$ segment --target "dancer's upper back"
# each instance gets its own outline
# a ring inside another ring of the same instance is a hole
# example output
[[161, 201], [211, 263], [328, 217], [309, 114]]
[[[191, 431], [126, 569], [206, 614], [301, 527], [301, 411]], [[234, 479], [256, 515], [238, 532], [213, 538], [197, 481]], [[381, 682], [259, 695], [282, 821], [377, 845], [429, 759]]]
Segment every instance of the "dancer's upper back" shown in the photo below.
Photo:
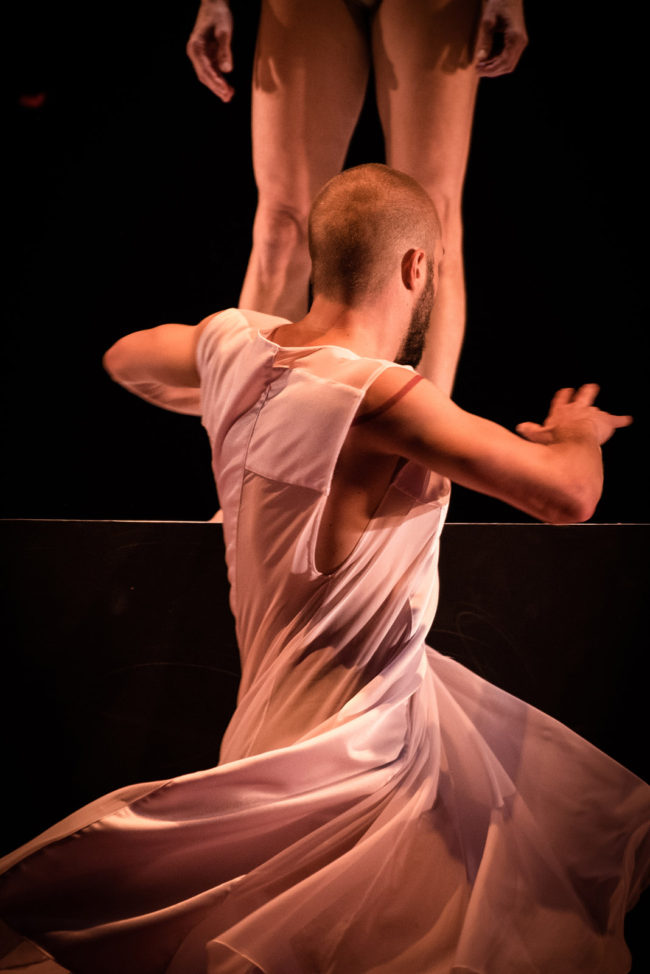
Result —
[[[363, 526], [356, 511], [358, 538], [341, 565], [319, 563], [319, 550], [336, 555], [335, 547], [318, 544], [326, 536], [328, 520], [336, 522], [337, 508], [329, 502], [336, 493], [336, 473], [350, 463], [351, 436], [362, 446], [363, 427], [350, 431], [368, 385], [394, 363], [361, 358], [345, 348], [326, 346], [281, 348], [268, 337], [282, 320], [232, 309], [215, 317], [205, 330], [197, 352], [201, 375], [204, 423], [211, 439], [215, 477], [223, 512], [230, 581], [242, 656], [257, 671], [263, 654], [274, 656], [300, 633], [300, 643], [333, 627], [354, 637], [360, 618], [377, 619], [376, 642], [380, 638], [382, 607], [390, 594], [392, 602], [383, 626], [392, 626], [396, 611], [408, 610], [407, 630], [413, 631], [412, 604], [422, 611], [435, 584], [435, 539], [443, 520], [448, 484], [415, 464], [405, 464], [397, 471], [397, 457], [382, 465], [379, 497]], [[406, 380], [414, 374], [405, 369]]]

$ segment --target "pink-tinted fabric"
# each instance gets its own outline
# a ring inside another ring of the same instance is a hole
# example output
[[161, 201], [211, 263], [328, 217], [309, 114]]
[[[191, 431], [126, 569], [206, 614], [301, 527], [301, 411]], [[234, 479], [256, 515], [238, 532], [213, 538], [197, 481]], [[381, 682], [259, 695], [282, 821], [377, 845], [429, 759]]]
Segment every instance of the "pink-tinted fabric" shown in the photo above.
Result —
[[325, 576], [315, 568], [316, 539], [337, 456], [368, 385], [391, 363], [365, 360], [336, 347], [281, 349], [267, 337], [280, 320], [233, 310], [213, 318], [198, 345], [204, 420], [212, 445], [242, 665], [238, 706], [223, 741], [220, 766], [166, 781], [133, 786], [95, 801], [2, 862], [1, 916], [78, 974], [322, 974], [622, 974], [630, 967], [622, 932], [623, 914], [648, 878], [650, 788], [567, 728], [424, 645], [436, 608], [438, 545], [450, 493], [447, 481], [409, 462], [400, 469], [354, 551], [336, 571]]
[[376, 419], [391, 408], [398, 402], [413, 388], [424, 378], [419, 374], [415, 374], [412, 378], [393, 395], [379, 406], [368, 412], [356, 416], [352, 423], [353, 427]]

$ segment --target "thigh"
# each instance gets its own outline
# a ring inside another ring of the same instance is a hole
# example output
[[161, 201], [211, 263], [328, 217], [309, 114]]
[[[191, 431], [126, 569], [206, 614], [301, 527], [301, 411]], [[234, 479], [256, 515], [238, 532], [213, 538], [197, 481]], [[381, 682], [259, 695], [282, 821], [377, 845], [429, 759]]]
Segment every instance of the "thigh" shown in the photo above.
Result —
[[481, 8], [480, 0], [409, 0], [408, 5], [398, 0], [383, 0], [373, 21], [372, 47], [377, 89], [377, 101], [386, 141], [386, 156], [389, 164], [412, 175], [444, 203], [459, 204], [467, 161], [478, 79], [472, 60], [475, 37]]
[[307, 210], [315, 194], [329, 177], [337, 173], [343, 165], [348, 145], [363, 103], [369, 70], [369, 42], [363, 18], [342, 0], [263, 0], [254, 66], [252, 120], [254, 169], [261, 198]]

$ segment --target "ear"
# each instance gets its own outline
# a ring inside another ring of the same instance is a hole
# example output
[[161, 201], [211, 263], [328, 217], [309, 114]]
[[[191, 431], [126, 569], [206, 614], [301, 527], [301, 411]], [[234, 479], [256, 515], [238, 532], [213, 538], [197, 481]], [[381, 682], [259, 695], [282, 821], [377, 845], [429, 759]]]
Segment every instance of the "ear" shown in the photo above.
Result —
[[406, 252], [402, 258], [401, 269], [402, 282], [407, 290], [415, 290], [426, 281], [427, 273], [427, 262], [425, 252], [421, 249], [417, 249], [413, 248]]

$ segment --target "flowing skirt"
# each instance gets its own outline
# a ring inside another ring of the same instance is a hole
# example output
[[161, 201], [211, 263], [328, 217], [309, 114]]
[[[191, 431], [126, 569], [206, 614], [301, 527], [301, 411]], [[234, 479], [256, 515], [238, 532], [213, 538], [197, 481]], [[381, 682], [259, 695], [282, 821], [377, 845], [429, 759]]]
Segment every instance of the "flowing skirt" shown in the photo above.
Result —
[[[630, 772], [557, 721], [494, 686], [447, 657], [426, 648], [415, 670], [378, 675], [331, 719], [295, 743], [173, 779], [130, 786], [92, 802], [0, 862], [0, 917], [26, 941], [10, 941], [0, 969], [49, 974], [66, 969], [78, 974], [310, 974], [626, 974], [631, 962], [623, 937], [623, 917], [650, 878], [650, 788]], [[44, 948], [39, 967], [28, 941]]]

